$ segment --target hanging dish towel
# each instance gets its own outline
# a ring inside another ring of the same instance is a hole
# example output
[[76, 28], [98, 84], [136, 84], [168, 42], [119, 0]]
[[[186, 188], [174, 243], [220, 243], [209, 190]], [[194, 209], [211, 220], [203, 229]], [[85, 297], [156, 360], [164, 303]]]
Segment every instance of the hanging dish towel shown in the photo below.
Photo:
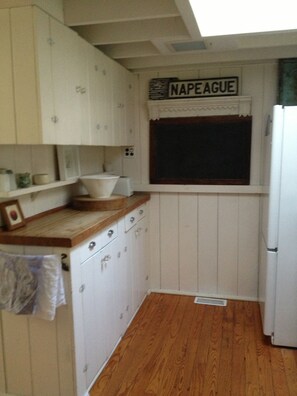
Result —
[[0, 308], [16, 314], [33, 314], [37, 317], [49, 320], [53, 320], [55, 316], [56, 308], [61, 305], [66, 304], [64, 286], [60, 259], [55, 255], [40, 255], [36, 256], [30, 255], [22, 255], [0, 252]]

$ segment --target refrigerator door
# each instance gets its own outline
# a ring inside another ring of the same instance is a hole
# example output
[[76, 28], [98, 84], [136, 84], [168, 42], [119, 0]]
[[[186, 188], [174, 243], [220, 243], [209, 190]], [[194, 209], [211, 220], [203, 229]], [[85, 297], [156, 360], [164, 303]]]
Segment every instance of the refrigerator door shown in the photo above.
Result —
[[262, 282], [262, 285], [260, 285], [260, 295], [259, 297], [262, 320], [263, 334], [271, 336], [274, 331], [275, 305], [276, 279], [277, 258], [278, 254], [274, 252], [267, 251], [264, 241], [262, 241], [261, 251], [261, 255], [260, 260], [262, 261], [262, 265], [260, 267], [260, 282]]
[[273, 107], [273, 117], [271, 141], [270, 170], [269, 185], [267, 186], [268, 190], [267, 217], [266, 229], [264, 229], [264, 236], [268, 250], [275, 250], [278, 246], [278, 232], [279, 210], [280, 193], [281, 183], [282, 154], [283, 135], [284, 113], [283, 107], [278, 105]]
[[297, 107], [291, 106], [284, 109], [284, 125], [283, 156], [281, 174], [281, 187], [279, 213], [279, 225], [278, 254], [276, 278], [276, 284], [274, 332], [273, 343], [279, 345], [297, 347]]

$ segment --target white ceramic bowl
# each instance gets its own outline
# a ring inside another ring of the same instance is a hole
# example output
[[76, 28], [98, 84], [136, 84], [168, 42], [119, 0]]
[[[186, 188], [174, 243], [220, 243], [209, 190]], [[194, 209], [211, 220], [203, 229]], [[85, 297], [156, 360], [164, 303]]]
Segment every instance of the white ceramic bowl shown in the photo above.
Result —
[[113, 191], [119, 176], [104, 174], [99, 174], [95, 175], [91, 175], [81, 176], [80, 179], [83, 184], [87, 190], [91, 198], [106, 198], [110, 197]]

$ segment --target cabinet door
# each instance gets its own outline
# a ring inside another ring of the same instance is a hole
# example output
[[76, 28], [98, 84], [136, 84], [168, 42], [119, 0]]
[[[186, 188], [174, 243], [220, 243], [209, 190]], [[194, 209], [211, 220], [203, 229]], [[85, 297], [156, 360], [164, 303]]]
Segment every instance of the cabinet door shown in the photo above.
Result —
[[126, 94], [125, 96], [126, 85], [125, 81], [126, 75], [125, 70], [122, 66], [115, 62], [114, 62], [112, 66], [112, 122], [113, 141], [113, 145], [118, 146], [123, 145], [126, 127], [126, 120], [125, 116], [126, 108]]
[[56, 124], [57, 130], [57, 144], [81, 144], [80, 117], [80, 101], [79, 82], [77, 78], [78, 73], [77, 70], [78, 65], [77, 56], [77, 47], [78, 43], [76, 33], [57, 21], [51, 18], [50, 20], [52, 45], [52, 65], [53, 83]]
[[76, 91], [78, 98], [78, 107], [77, 109], [79, 118], [78, 133], [81, 137], [81, 145], [91, 145], [90, 124], [90, 93], [89, 74], [88, 72], [89, 68], [88, 64], [89, 56], [88, 56], [90, 48], [93, 49], [94, 47], [77, 35], [75, 38], [76, 46], [75, 46], [77, 61], [77, 75], [75, 81], [76, 87]]
[[131, 73], [127, 71], [126, 86], [126, 127], [123, 144], [129, 146], [134, 145], [135, 141], [134, 142], [135, 130], [135, 81], [136, 77]]
[[84, 329], [85, 351], [86, 363], [85, 361], [86, 386], [89, 387], [89, 386], [97, 374], [100, 368], [104, 363], [106, 359], [106, 352], [105, 343], [106, 331], [103, 324], [104, 312], [104, 300], [105, 294], [104, 290], [103, 271], [100, 253], [97, 253], [81, 265], [81, 284], [80, 289], [82, 298]]
[[0, 121], [0, 144], [16, 144], [16, 135], [14, 113], [13, 81], [12, 74], [12, 53], [10, 29], [10, 25], [9, 10], [4, 9], [0, 11], [0, 51], [1, 55], [0, 70], [0, 110], [1, 114]]
[[100, 253], [100, 272], [97, 268], [97, 273], [101, 278], [101, 282], [97, 282], [98, 286], [100, 284], [102, 291], [103, 289], [104, 296], [99, 292], [96, 296], [96, 304], [103, 304], [104, 308], [103, 311], [104, 311], [103, 315], [100, 319], [99, 327], [104, 328], [105, 334], [104, 340], [106, 349], [106, 358], [108, 358], [113, 350], [118, 340], [116, 324], [116, 312], [115, 295], [117, 292], [114, 281], [117, 258], [117, 239], [107, 245]]
[[57, 130], [55, 121], [56, 117], [54, 103], [54, 97], [52, 73], [52, 42], [50, 30], [50, 17], [35, 6], [33, 12], [35, 34], [36, 52], [36, 57], [37, 77], [39, 81], [39, 93], [40, 109], [41, 123], [40, 138], [42, 143], [53, 144], [57, 144]]
[[117, 317], [116, 318], [117, 322], [118, 338], [120, 338], [124, 333], [131, 318], [130, 314], [131, 310], [131, 293], [130, 270], [128, 266], [128, 258], [127, 235], [125, 232], [125, 223], [123, 218], [118, 223], [118, 232], [119, 236], [118, 247], [118, 259], [116, 263], [115, 272], [115, 281], [114, 281], [116, 290], [115, 297]]
[[90, 100], [90, 128], [91, 144], [98, 145], [112, 145], [111, 112], [111, 70], [110, 66], [111, 62], [105, 55], [93, 47], [89, 51], [89, 78]]

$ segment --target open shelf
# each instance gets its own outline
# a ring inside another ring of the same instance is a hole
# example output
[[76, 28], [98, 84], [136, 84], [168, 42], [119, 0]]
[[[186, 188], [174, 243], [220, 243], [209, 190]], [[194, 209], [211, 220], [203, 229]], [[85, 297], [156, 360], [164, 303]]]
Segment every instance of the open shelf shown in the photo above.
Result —
[[77, 182], [79, 180], [76, 178], [73, 179], [64, 181], [55, 181], [47, 184], [41, 185], [33, 185], [29, 187], [25, 188], [22, 188], [6, 192], [1, 192], [0, 190], [0, 198], [11, 198], [20, 196], [28, 194], [32, 194], [37, 193], [41, 191], [47, 190], [64, 186], [73, 184]]

